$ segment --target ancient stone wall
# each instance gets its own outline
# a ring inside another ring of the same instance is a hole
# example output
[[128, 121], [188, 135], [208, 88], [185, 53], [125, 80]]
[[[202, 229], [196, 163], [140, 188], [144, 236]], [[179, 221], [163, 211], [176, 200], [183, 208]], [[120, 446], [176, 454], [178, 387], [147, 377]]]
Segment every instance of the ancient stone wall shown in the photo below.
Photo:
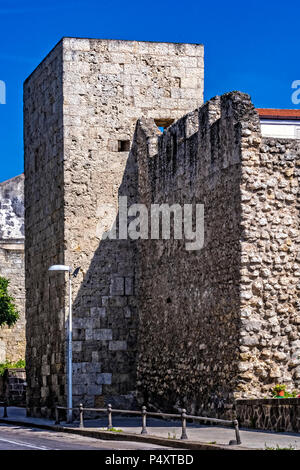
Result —
[[[259, 131], [259, 122], [252, 104], [246, 94], [234, 93], [211, 100], [195, 113], [186, 116], [171, 126], [158, 140], [157, 154], [147, 155], [142, 151], [138, 154], [140, 169], [142, 200], [153, 203], [204, 205], [204, 244], [202, 250], [188, 251], [185, 244], [188, 240], [140, 240], [140, 255], [139, 305], [140, 321], [138, 377], [141, 396], [150, 404], [164, 408], [185, 406], [193, 413], [221, 409], [229, 402], [237, 385], [240, 296], [241, 218], [241, 162], [242, 148], [248, 146], [249, 138], [243, 134], [245, 127], [251, 129], [251, 133]], [[140, 137], [148, 138], [142, 123], [139, 130]]]
[[[39, 412], [35, 407], [38, 402], [49, 409], [57, 398], [64, 399], [62, 342], [63, 338], [62, 312], [68, 308], [67, 293], [57, 274], [48, 275], [47, 267], [57, 261], [74, 267], [81, 266], [82, 271], [73, 283], [74, 331], [73, 339], [74, 379], [74, 404], [82, 401], [87, 405], [102, 405], [106, 400], [131, 405], [134, 401], [136, 373], [137, 316], [135, 292], [136, 243], [128, 240], [103, 240], [102, 236], [118, 218], [118, 196], [127, 196], [129, 204], [137, 198], [137, 169], [134, 157], [129, 151], [137, 119], [142, 116], [154, 118], [158, 126], [164, 127], [203, 102], [203, 46], [198, 45], [64, 38], [25, 83], [25, 170], [27, 191], [26, 202], [26, 272], [30, 273], [28, 280], [27, 319], [29, 344], [27, 356], [31, 363], [31, 377], [36, 386], [29, 380], [29, 406], [33, 414]], [[39, 332], [46, 330], [42, 337]]]
[[240, 383], [238, 390], [241, 398], [265, 396], [276, 383], [285, 383], [289, 391], [300, 388], [300, 315], [299, 292], [300, 264], [299, 201], [300, 151], [300, 140], [288, 139], [275, 139], [263, 138], [257, 151], [244, 153], [241, 192], [243, 218], [242, 222], [243, 230], [241, 242], [242, 259], [241, 280], [241, 335], [239, 375]]
[[[193, 413], [230, 416], [235, 398], [259, 397], [280, 381], [292, 388], [299, 388], [299, 308], [297, 294], [299, 287], [299, 140], [262, 139], [258, 116], [248, 95], [234, 92], [212, 99], [201, 108], [203, 87], [203, 47], [193, 45], [64, 38], [27, 80], [24, 87], [27, 331], [28, 413], [49, 415], [55, 402], [66, 404], [66, 368], [65, 347], [68, 295], [64, 274], [47, 272], [51, 264], [67, 264], [82, 270], [73, 281], [73, 404], [81, 402], [89, 406], [102, 406], [106, 403], [128, 407], [136, 405], [136, 400], [158, 408], [186, 408]], [[119, 226], [122, 210], [117, 201], [120, 196], [127, 196], [127, 206], [140, 201], [150, 209], [151, 204], [204, 204], [204, 246], [197, 250], [186, 250], [187, 239], [129, 240], [117, 230], [117, 239], [105, 237], [111, 228]], [[162, 135], [157, 127], [168, 127]]]
[[0, 362], [10, 361], [14, 362], [25, 358], [25, 301], [24, 258], [24, 175], [19, 175], [7, 181], [0, 183], [0, 276], [7, 278], [10, 282], [9, 287], [9, 293], [14, 297], [16, 306], [20, 316], [18, 321], [15, 326], [10, 328], [3, 326], [0, 329]]
[[7, 402], [9, 406], [24, 406], [26, 403], [26, 385], [27, 387], [26, 378], [26, 373], [25, 369], [21, 368], [17, 368], [13, 369], [5, 369], [3, 376], [0, 377], [1, 381], [0, 394], [0, 399]]
[[235, 412], [241, 427], [243, 427], [281, 432], [295, 432], [299, 433], [300, 429], [300, 398], [266, 398], [264, 399], [245, 399], [237, 400], [235, 404]]
[[139, 190], [144, 203], [189, 204], [204, 203], [204, 247], [198, 251], [186, 251], [185, 240], [143, 240], [139, 242], [139, 265], [138, 300], [140, 320], [139, 337], [138, 384], [141, 401], [158, 408], [183, 407], [194, 413], [230, 416], [234, 398], [263, 396], [279, 381], [287, 383], [291, 389], [299, 387], [299, 309], [297, 296], [299, 265], [299, 142], [262, 139], [258, 117], [248, 96], [235, 92], [212, 100], [199, 109], [198, 116], [194, 113], [186, 116], [174, 124], [156, 141], [153, 122], [141, 121], [138, 126], [136, 147], [139, 169]]

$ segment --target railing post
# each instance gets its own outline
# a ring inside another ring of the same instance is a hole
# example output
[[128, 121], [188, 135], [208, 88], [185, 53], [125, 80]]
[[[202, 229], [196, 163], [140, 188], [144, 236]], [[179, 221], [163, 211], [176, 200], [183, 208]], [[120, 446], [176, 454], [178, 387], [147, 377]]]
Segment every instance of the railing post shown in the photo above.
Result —
[[8, 417], [7, 412], [7, 402], [5, 399], [4, 403], [3, 418], [4, 418]]
[[113, 425], [112, 427], [112, 409], [111, 404], [108, 404], [107, 408], [108, 416], [108, 428], [107, 428], [108, 430], [112, 429]]
[[188, 439], [188, 437], [186, 431], [186, 410], [184, 409], [183, 408], [181, 413], [182, 425], [182, 433], [181, 437], [182, 441], [184, 439]]
[[83, 405], [81, 402], [79, 406], [80, 423], [79, 427], [82, 428], [84, 428], [83, 411]]
[[233, 423], [235, 431], [236, 438], [236, 442], [238, 445], [241, 444], [241, 440], [240, 436], [238, 420], [234, 420]]
[[58, 424], [56, 425], [60, 424], [59, 415], [59, 410], [56, 404], [55, 409], [55, 424]]
[[143, 406], [142, 409], [142, 429], [141, 434], [149, 434], [147, 433], [146, 422], [146, 417], [147, 415], [146, 406]]

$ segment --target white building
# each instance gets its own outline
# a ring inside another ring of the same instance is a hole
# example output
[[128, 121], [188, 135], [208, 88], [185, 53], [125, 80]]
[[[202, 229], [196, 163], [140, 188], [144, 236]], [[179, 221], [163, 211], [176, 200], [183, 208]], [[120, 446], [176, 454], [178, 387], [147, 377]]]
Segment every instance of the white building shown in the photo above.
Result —
[[262, 135], [266, 137], [287, 138], [300, 139], [300, 110], [291, 109], [266, 109], [258, 108], [257, 111], [260, 118]]

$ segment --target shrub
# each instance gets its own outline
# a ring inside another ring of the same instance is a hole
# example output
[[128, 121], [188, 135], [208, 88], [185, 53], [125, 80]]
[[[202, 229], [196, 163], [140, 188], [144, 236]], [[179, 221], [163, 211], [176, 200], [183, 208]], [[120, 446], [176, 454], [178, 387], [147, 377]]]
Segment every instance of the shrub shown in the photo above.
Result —
[[272, 390], [272, 392], [274, 396], [278, 396], [279, 392], [282, 391], [286, 392], [286, 385], [282, 384], [277, 384]]
[[5, 369], [21, 368], [25, 368], [25, 360], [21, 359], [14, 363], [7, 361], [3, 363], [0, 363], [0, 375], [1, 377], [4, 373]]
[[9, 280], [3, 277], [0, 277], [0, 326], [5, 325], [11, 327], [16, 323], [19, 318], [19, 314], [14, 303], [13, 297], [8, 294]]
[[280, 391], [284, 391], [284, 395], [279, 398], [292, 398], [299, 397], [298, 392], [295, 390], [294, 390], [290, 393], [286, 391], [286, 385], [282, 384], [277, 384], [272, 390], [272, 394], [274, 398], [275, 398], [279, 397], [279, 394]]

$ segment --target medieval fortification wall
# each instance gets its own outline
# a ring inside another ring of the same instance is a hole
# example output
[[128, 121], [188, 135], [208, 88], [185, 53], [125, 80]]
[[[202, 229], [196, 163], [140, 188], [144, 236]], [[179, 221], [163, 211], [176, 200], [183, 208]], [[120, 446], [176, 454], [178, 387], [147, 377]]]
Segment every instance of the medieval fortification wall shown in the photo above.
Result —
[[27, 341], [28, 409], [35, 414], [47, 414], [54, 402], [65, 403], [65, 312], [69, 311], [64, 274], [48, 274], [49, 265], [59, 263], [82, 267], [82, 272], [74, 281], [73, 305], [74, 309], [74, 403], [81, 401], [88, 405], [101, 405], [107, 399], [121, 403], [134, 403], [136, 386], [136, 361], [138, 321], [136, 298], [136, 242], [125, 240], [102, 240], [102, 233], [110, 228], [101, 224], [107, 208], [117, 208], [118, 196], [126, 194], [129, 203], [137, 199], [137, 166], [129, 151], [137, 120], [141, 116], [155, 119], [158, 126], [164, 126], [203, 103], [203, 46], [198, 45], [64, 38], [26, 81], [24, 87], [25, 141], [26, 268], [27, 308]]
[[[73, 353], [74, 403], [100, 407], [107, 403], [130, 407], [143, 403], [159, 408], [186, 407], [189, 411], [225, 415], [230, 414], [234, 398], [263, 397], [279, 381], [287, 383], [290, 390], [299, 387], [300, 377], [300, 316], [297, 296], [299, 288], [299, 140], [262, 139], [258, 116], [248, 95], [236, 91], [212, 99], [203, 106], [203, 46], [197, 45], [64, 38], [26, 81], [24, 85], [27, 330], [28, 413], [49, 415], [55, 402], [66, 404], [66, 368], [65, 347], [68, 295], [66, 280], [63, 274], [47, 272], [51, 264], [67, 264], [73, 267], [81, 266], [81, 273], [73, 282]], [[200, 250], [186, 250], [186, 239], [152, 240], [129, 240], [120, 233], [117, 239], [105, 238], [105, 233], [120, 222], [121, 212], [118, 202], [119, 196], [126, 196], [128, 207], [133, 203], [154, 204], [204, 204], [204, 244]], [[157, 128], [169, 126], [162, 135]]]
[[233, 92], [211, 100], [195, 112], [187, 115], [172, 125], [157, 140], [154, 122], [142, 120], [138, 123], [136, 142], [141, 200], [148, 205], [155, 203], [204, 204], [204, 245], [200, 251], [186, 251], [186, 240], [140, 240], [139, 245], [139, 315], [138, 386], [142, 401], [164, 409], [170, 406], [184, 407], [193, 412], [229, 415], [235, 398], [268, 396], [275, 383], [284, 382], [290, 391], [299, 388], [300, 355], [299, 264], [299, 180], [300, 150], [299, 141], [291, 140], [265, 139], [261, 137], [259, 118], [248, 95]]
[[20, 315], [19, 319], [15, 326], [10, 328], [3, 326], [0, 329], [0, 362], [15, 362], [25, 357], [25, 282], [24, 278], [25, 274], [24, 269], [24, 175], [19, 175], [7, 181], [0, 183], [0, 276], [4, 277], [10, 281], [9, 292], [14, 298], [17, 309]]

